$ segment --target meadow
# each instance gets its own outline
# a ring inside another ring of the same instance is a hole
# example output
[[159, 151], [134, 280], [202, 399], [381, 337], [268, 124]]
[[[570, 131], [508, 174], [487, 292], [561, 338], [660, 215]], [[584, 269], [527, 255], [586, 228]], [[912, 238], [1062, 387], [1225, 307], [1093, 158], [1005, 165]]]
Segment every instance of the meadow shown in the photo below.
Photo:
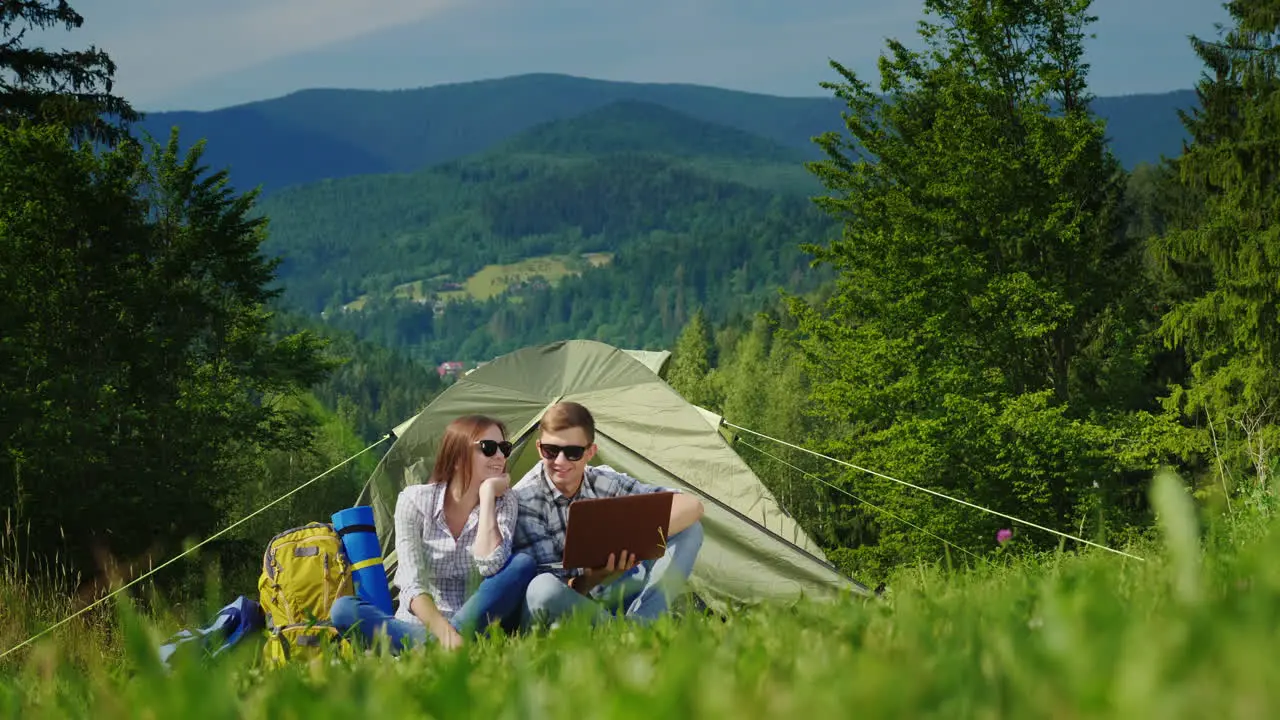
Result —
[[[0, 662], [0, 706], [6, 717], [184, 718], [335, 717], [637, 718], [648, 717], [1217, 718], [1272, 718], [1280, 708], [1280, 687], [1270, 664], [1280, 625], [1280, 533], [1274, 521], [1246, 512], [1221, 520], [1198, 509], [1172, 475], [1160, 478], [1153, 493], [1161, 524], [1149, 539], [1129, 547], [1143, 562], [1099, 551], [1016, 554], [1017, 535], [976, 568], [902, 567], [881, 598], [847, 598], [733, 612], [729, 617], [685, 615], [643, 629], [622, 623], [594, 629], [575, 623], [519, 638], [484, 638], [463, 651], [418, 650], [396, 659], [371, 652], [349, 661], [333, 659], [271, 671], [259, 667], [253, 643], [215, 658], [182, 657], [169, 672], [158, 663], [154, 647], [176, 628], [173, 617], [135, 612], [131, 604], [70, 624], [43, 641]], [[49, 595], [23, 595], [18, 580], [6, 575], [0, 627], [6, 645], [70, 605]]]
[[460, 299], [487, 300], [497, 296], [514, 286], [537, 277], [543, 278], [550, 286], [554, 286], [567, 276], [580, 274], [580, 266], [599, 267], [611, 263], [612, 253], [587, 253], [578, 258], [570, 256], [545, 256], [529, 258], [512, 263], [487, 265], [466, 280], [462, 290], [440, 292], [440, 297], [447, 299]]
[[[603, 267], [612, 261], [613, 253], [583, 253], [580, 257], [561, 255], [541, 256], [524, 259], [513, 263], [487, 265], [461, 283], [462, 290], [445, 290], [435, 293], [428, 286], [433, 281], [447, 280], [448, 276], [402, 283], [393, 288], [392, 296], [398, 299], [425, 302], [437, 295], [443, 300], [489, 300], [524, 282], [540, 277], [546, 281], [549, 286], [554, 287], [565, 277], [580, 274], [582, 266]], [[362, 311], [369, 301], [369, 295], [362, 295], [344, 306], [347, 310]]]

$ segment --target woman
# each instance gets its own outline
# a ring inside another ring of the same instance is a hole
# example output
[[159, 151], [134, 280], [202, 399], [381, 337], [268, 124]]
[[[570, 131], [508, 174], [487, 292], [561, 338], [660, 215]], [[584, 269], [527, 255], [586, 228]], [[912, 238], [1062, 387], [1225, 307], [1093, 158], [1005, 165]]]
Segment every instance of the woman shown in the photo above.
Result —
[[[510, 553], [517, 512], [515, 498], [506, 495], [509, 485], [505, 462], [512, 449], [500, 420], [474, 415], [458, 418], [445, 429], [428, 483], [407, 486], [398, 497], [395, 513], [395, 529], [398, 564], [394, 582], [400, 589], [398, 610], [394, 618], [354, 595], [341, 598], [332, 605], [331, 621], [344, 634], [354, 625], [369, 642], [383, 629], [390, 638], [393, 651], [434, 638], [448, 649], [461, 645], [464, 635], [482, 632], [495, 620], [509, 626], [517, 617], [527, 586], [536, 572], [536, 564], [530, 555]], [[484, 578], [469, 599], [466, 592], [478, 575]]]

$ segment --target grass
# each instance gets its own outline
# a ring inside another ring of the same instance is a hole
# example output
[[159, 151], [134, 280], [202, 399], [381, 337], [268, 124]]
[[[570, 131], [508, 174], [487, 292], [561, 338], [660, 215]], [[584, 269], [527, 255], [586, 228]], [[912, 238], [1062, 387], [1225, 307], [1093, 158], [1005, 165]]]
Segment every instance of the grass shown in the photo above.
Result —
[[1157, 499], [1164, 539], [1135, 550], [1146, 563], [1098, 552], [1051, 554], [1034, 558], [999, 555], [980, 569], [960, 572], [925, 566], [902, 569], [884, 598], [754, 609], [726, 618], [669, 618], [648, 629], [623, 624], [593, 630], [573, 622], [545, 634], [483, 640], [453, 654], [429, 647], [395, 660], [374, 654], [271, 671], [256, 668], [254, 647], [204, 663], [191, 661], [166, 674], [153, 659], [152, 647], [175, 627], [154, 627], [121, 610], [121, 646], [96, 660], [76, 651], [85, 637], [70, 632], [39, 646], [0, 678], [0, 710], [20, 717], [342, 718], [387, 716], [521, 718], [779, 717], [974, 718], [1265, 718], [1280, 712], [1280, 692], [1270, 661], [1280, 635], [1280, 534], [1273, 522], [1251, 521], [1218, 527], [1202, 539], [1189, 499], [1171, 483]]
[[[579, 274], [578, 267], [584, 262], [593, 267], [608, 265], [612, 261], [613, 253], [584, 253], [579, 259], [570, 256], [552, 255], [529, 258], [513, 263], [487, 265], [466, 280], [461, 290], [445, 290], [434, 294], [445, 300], [471, 299], [483, 301], [495, 297], [513, 286], [540, 276], [553, 286], [567, 276]], [[432, 286], [448, 279], [447, 275], [426, 280], [417, 280], [395, 286], [392, 291], [393, 297], [425, 303], [433, 297]], [[344, 306], [347, 310], [358, 311], [363, 310], [369, 301], [369, 295], [361, 295]]]
[[[489, 264], [467, 279], [462, 290], [441, 292], [440, 297], [447, 299], [460, 299], [469, 298], [482, 301], [495, 297], [513, 286], [539, 276], [553, 286], [565, 277], [578, 274], [572, 258], [561, 256], [541, 256], [507, 264]], [[608, 264], [612, 259], [612, 253], [590, 253], [582, 256], [590, 265], [597, 267]]]

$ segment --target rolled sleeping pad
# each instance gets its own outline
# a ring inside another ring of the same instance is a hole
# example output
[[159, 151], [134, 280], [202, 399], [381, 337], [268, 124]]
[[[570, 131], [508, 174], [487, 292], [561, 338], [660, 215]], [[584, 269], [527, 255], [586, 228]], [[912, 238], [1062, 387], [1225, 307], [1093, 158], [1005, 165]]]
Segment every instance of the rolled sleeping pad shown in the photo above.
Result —
[[358, 596], [381, 609], [388, 615], [394, 615], [388, 581], [377, 535], [373, 512], [371, 506], [355, 506], [332, 514], [332, 524], [341, 539], [351, 565], [355, 588]]

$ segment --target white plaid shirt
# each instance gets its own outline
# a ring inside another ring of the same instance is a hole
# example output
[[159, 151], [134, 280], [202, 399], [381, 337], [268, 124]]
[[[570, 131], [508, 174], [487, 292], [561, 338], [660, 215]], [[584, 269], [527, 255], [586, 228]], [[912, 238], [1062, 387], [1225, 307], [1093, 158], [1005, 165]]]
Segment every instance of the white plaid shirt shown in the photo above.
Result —
[[[529, 553], [541, 567], [562, 562], [570, 503], [580, 499], [612, 497], [679, 490], [645, 484], [608, 466], [588, 466], [578, 492], [571, 498], [564, 496], [546, 475], [541, 460], [510, 490], [519, 504], [513, 551]], [[550, 571], [562, 578], [583, 574], [583, 569], [544, 568], [543, 571]]]
[[479, 506], [473, 509], [456, 541], [449, 532], [443, 510], [447, 483], [426, 483], [407, 486], [398, 497], [395, 510], [395, 529], [397, 560], [395, 584], [400, 588], [397, 619], [420, 623], [409, 607], [412, 598], [423, 593], [429, 594], [445, 619], [451, 619], [483, 577], [491, 576], [503, 568], [510, 556], [517, 509], [516, 502], [505, 494], [497, 498], [495, 504], [496, 522], [502, 541], [488, 556], [476, 557], [472, 551], [478, 532]]

